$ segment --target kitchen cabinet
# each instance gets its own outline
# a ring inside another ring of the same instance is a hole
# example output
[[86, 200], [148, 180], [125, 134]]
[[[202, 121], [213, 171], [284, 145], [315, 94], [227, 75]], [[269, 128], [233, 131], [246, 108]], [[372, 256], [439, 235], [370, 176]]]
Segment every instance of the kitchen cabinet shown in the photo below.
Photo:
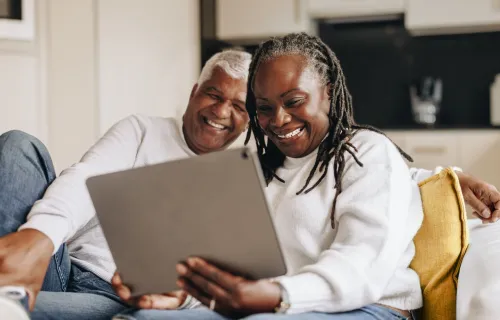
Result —
[[244, 0], [216, 0], [215, 14], [216, 16], [216, 35], [219, 40], [231, 42], [252, 42], [265, 39], [272, 36], [280, 36], [295, 32], [307, 32], [311, 31], [311, 25], [307, 9], [307, 0], [254, 0], [250, 1]]
[[469, 33], [491, 31], [496, 31], [500, 30], [500, 0], [408, 0], [405, 18], [405, 26], [414, 35], [448, 34], [457, 33]]
[[[386, 134], [406, 152], [414, 159], [414, 163], [408, 163], [410, 167], [422, 168], [431, 170], [438, 166], [456, 166], [461, 168], [465, 172], [484, 180], [500, 189], [500, 130], [495, 130], [437, 130], [387, 131]], [[471, 212], [471, 208], [466, 208], [470, 217]]]
[[312, 18], [333, 18], [331, 19], [339, 18], [352, 18], [366, 16], [378, 16], [399, 14], [403, 14], [405, 9], [405, 0], [327, 0], [309, 0], [309, 13]]

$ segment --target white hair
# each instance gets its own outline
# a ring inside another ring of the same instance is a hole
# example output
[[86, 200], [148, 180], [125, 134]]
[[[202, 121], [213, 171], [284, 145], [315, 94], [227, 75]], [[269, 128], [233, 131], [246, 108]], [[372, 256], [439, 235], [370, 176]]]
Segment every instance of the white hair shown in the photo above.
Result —
[[198, 80], [198, 85], [200, 85], [211, 78], [214, 69], [217, 67], [221, 68], [226, 74], [235, 79], [241, 79], [248, 80], [249, 68], [252, 58], [251, 54], [243, 51], [229, 49], [218, 53], [212, 56], [206, 63], [201, 72], [200, 76]]

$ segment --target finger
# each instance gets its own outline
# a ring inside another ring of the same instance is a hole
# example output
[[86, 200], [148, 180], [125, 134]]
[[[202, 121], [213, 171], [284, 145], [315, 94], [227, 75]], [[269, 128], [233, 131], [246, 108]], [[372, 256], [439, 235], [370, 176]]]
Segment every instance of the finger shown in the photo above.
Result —
[[178, 265], [178, 269], [179, 273], [183, 273], [185, 278], [199, 290], [203, 292], [207, 296], [215, 298], [218, 301], [228, 304], [232, 301], [231, 295], [225, 290], [216, 283], [213, 282], [196, 273], [191, 271], [186, 267], [182, 265]]
[[149, 295], [144, 295], [140, 297], [137, 301], [137, 307], [144, 309], [165, 309], [170, 310], [178, 308], [180, 305], [180, 299], [174, 296], [157, 294], [151, 294]]
[[227, 291], [233, 292], [238, 284], [242, 279], [239, 277], [234, 276], [227, 272], [223, 271], [202, 259], [198, 258], [188, 258], [187, 261], [187, 265], [194, 271], [212, 282], [217, 283], [221, 287]]
[[498, 209], [496, 209], [492, 214], [492, 219], [491, 217], [492, 222], [498, 222], [496, 221], [500, 220], [500, 208]]
[[478, 213], [481, 217], [482, 219], [486, 219], [490, 218], [491, 214], [491, 212], [489, 208], [479, 199], [476, 196], [472, 191], [468, 191], [464, 193], [464, 198], [465, 202], [471, 206], [474, 211]]
[[500, 193], [495, 187], [491, 185], [489, 196], [488, 198], [490, 202], [490, 207], [493, 211], [491, 216], [491, 220], [494, 222], [498, 221], [500, 218]]
[[122, 281], [120, 276], [118, 272], [115, 272], [111, 280], [111, 284], [114, 286], [118, 286], [122, 285]]
[[186, 292], [204, 305], [208, 307], [210, 306], [210, 301], [211, 303], [212, 298], [203, 293], [203, 292], [194, 286], [189, 280], [185, 278], [182, 278], [177, 281], [177, 286]]
[[125, 301], [129, 301], [131, 298], [131, 292], [129, 288], [125, 285], [121, 285], [114, 287], [116, 293], [121, 299]]

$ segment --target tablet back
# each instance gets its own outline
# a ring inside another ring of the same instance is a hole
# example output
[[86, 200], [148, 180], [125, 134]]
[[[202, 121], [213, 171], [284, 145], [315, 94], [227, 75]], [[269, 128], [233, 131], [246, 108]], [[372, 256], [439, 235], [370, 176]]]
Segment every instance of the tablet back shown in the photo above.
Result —
[[177, 290], [175, 264], [191, 256], [200, 256], [226, 269], [256, 279], [280, 276], [287, 272], [263, 190], [265, 185], [257, 156], [245, 147], [144, 167], [92, 177], [87, 180], [87, 186], [102, 228], [116, 264], [124, 282], [132, 287], [133, 295], [148, 293], [161, 293]]

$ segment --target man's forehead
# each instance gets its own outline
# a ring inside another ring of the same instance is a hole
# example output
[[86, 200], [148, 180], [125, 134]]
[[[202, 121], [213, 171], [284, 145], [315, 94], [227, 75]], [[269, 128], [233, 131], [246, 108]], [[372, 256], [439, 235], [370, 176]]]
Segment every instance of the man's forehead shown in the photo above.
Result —
[[222, 95], [229, 95], [236, 96], [239, 100], [245, 101], [247, 91], [246, 80], [242, 79], [236, 79], [228, 77], [230, 79], [221, 79], [217, 77], [212, 77], [206, 81], [200, 86], [203, 91], [209, 91], [216, 92]]

